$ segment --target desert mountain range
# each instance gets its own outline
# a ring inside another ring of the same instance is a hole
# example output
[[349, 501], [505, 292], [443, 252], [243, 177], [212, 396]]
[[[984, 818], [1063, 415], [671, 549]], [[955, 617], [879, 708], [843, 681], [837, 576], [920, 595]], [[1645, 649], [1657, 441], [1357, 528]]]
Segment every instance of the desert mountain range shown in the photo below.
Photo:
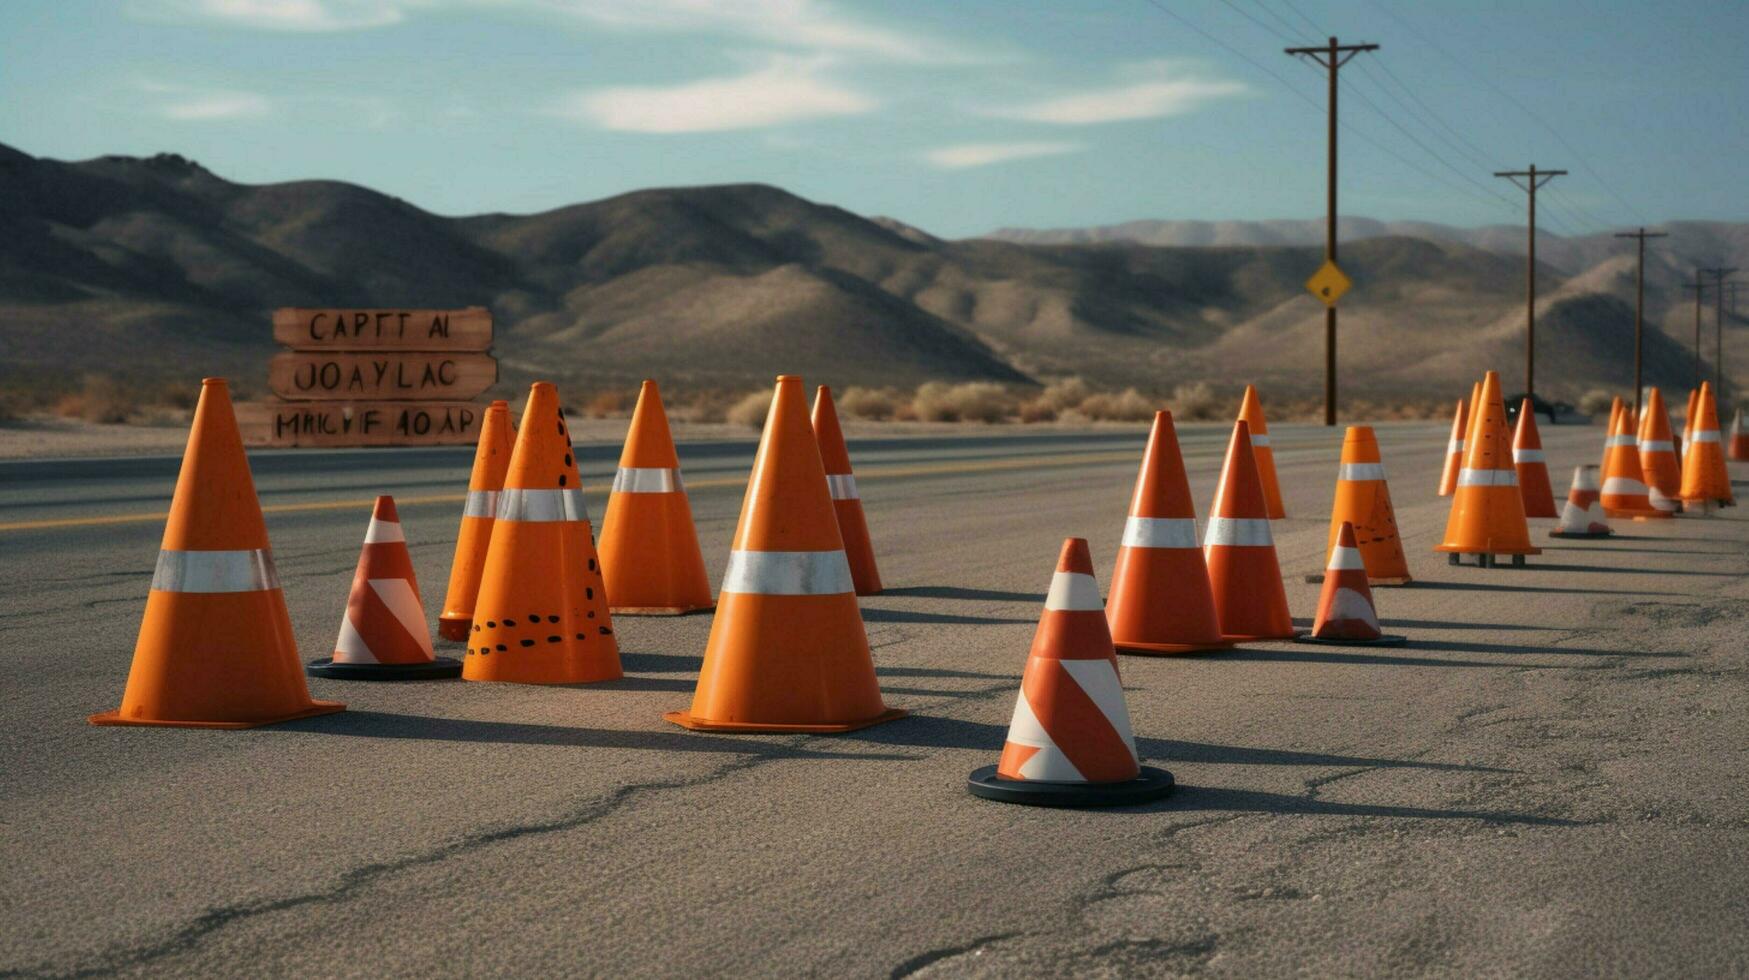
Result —
[[[0, 382], [73, 380], [90, 371], [181, 381], [216, 372], [264, 383], [271, 309], [283, 306], [487, 306], [494, 312], [505, 387], [538, 374], [576, 385], [625, 386], [651, 375], [673, 387], [754, 388], [781, 370], [836, 384], [911, 386], [932, 378], [1030, 384], [1076, 374], [1095, 386], [1161, 392], [1198, 378], [1225, 389], [1250, 380], [1293, 395], [1321, 391], [1323, 310], [1301, 286], [1321, 260], [1318, 222], [1140, 223], [1112, 228], [1045, 232], [1006, 230], [981, 238], [947, 241], [893, 219], [864, 217], [760, 184], [646, 190], [530, 215], [439, 216], [363, 187], [324, 180], [253, 186], [231, 182], [175, 154], [56, 162], [0, 146]], [[1451, 398], [1488, 366], [1516, 381], [1523, 354], [1523, 233], [1513, 228], [1464, 229], [1358, 221], [1345, 229], [1344, 264], [1357, 285], [1341, 308], [1344, 391], [1373, 398]], [[1633, 259], [1626, 242], [1552, 237], [1540, 247], [1539, 390], [1570, 399], [1592, 387], [1622, 388], [1631, 378]], [[1749, 265], [1749, 226], [1681, 221], [1648, 261], [1648, 381], [1683, 388], [1692, 374], [1692, 305], [1678, 285], [1696, 264]]]

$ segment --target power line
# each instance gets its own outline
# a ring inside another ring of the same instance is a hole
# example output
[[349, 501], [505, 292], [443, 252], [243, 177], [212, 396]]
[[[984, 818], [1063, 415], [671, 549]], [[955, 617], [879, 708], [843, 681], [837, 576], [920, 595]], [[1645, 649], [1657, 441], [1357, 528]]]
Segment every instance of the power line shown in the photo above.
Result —
[[1463, 180], [1507, 207], [1513, 207], [1513, 203], [1507, 198], [1478, 181], [1452, 163], [1445, 157], [1424, 143], [1405, 127], [1399, 123], [1350, 82], [1349, 91], [1429, 156]]
[[1238, 49], [1198, 26], [1163, 3], [1159, 0], [1143, 0], [1149, 5], [1172, 18], [1195, 33], [1232, 54], [1253, 67], [1274, 79], [1303, 101], [1315, 108], [1321, 108], [1316, 101], [1292, 84], [1284, 77]]
[[1257, 6], [1277, 23], [1282, 25], [1285, 30], [1291, 35], [1300, 35], [1301, 29], [1292, 24], [1279, 14], [1264, 0], [1255, 0]]
[[1473, 162], [1484, 168], [1495, 165], [1498, 161], [1489, 159], [1487, 153], [1452, 127], [1422, 99], [1415, 89], [1402, 81], [1390, 68], [1385, 59], [1379, 58], [1362, 66], [1364, 73], [1389, 94], [1390, 89], [1373, 76], [1370, 69], [1375, 65], [1425, 113], [1424, 123], [1429, 119], [1446, 134], [1441, 140], [1459, 151]]
[[1219, 0], [1223, 4], [1262, 29], [1272, 34], [1277, 38], [1285, 43], [1291, 44], [1295, 43], [1300, 39], [1289, 33], [1284, 33], [1250, 13], [1232, 0]]
[[1282, 0], [1283, 4], [1310, 27], [1315, 36], [1325, 36], [1325, 31], [1314, 22], [1290, 0]]

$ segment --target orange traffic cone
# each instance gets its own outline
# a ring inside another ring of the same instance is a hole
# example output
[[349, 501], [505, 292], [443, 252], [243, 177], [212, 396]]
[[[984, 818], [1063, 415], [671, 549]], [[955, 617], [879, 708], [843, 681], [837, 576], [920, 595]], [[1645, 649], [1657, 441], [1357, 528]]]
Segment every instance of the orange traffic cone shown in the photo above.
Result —
[[491, 535], [491, 529], [513, 446], [514, 435], [510, 424], [508, 402], [495, 399], [485, 411], [457, 540], [448, 587], [439, 622], [439, 633], [445, 640], [464, 641], [468, 636]]
[[1453, 420], [1452, 430], [1448, 443], [1446, 459], [1438, 489], [1438, 496], [1449, 496], [1455, 491], [1458, 474], [1462, 467], [1468, 424], [1468, 402], [1460, 398], [1457, 404]]
[[1222, 637], [1204, 557], [1197, 543], [1193, 504], [1170, 412], [1160, 411], [1156, 415], [1136, 482], [1113, 575], [1107, 613], [1110, 629], [1118, 650], [1137, 653], [1176, 653], [1227, 648], [1233, 644]]
[[1282, 519], [1286, 517], [1279, 486], [1267, 424], [1261, 402], [1253, 386], [1247, 385], [1242, 401], [1238, 419], [1247, 422], [1251, 433], [1251, 443], [1267, 508], [1267, 517], [1272, 520]]
[[1728, 458], [1733, 461], [1749, 461], [1749, 431], [1744, 430], [1742, 409], [1739, 407], [1735, 412], [1730, 430], [1729, 441]]
[[1403, 635], [1384, 635], [1380, 628], [1368, 580], [1368, 570], [1358, 547], [1353, 526], [1344, 520], [1339, 527], [1334, 549], [1330, 551], [1319, 606], [1311, 633], [1296, 638], [1297, 642], [1324, 644], [1353, 645], [1402, 646], [1408, 641]]
[[1217, 612], [1224, 637], [1234, 641], [1290, 639], [1297, 635], [1289, 612], [1260, 479], [1250, 443], [1248, 422], [1236, 421], [1203, 542]]
[[779, 376], [749, 483], [690, 710], [665, 714], [666, 719], [689, 729], [713, 731], [844, 732], [903, 717], [905, 711], [887, 708], [882, 700], [815, 437], [810, 428], [802, 379]]
[[1626, 405], [1617, 415], [1610, 441], [1610, 450], [1603, 473], [1601, 501], [1606, 514], [1613, 518], [1629, 518], [1639, 520], [1672, 516], [1653, 507], [1641, 468], [1632, 408]]
[[1665, 404], [1658, 387], [1651, 387], [1648, 394], [1644, 414], [1639, 426], [1637, 450], [1651, 506], [1661, 512], [1674, 513], [1680, 506], [1680, 490], [1681, 470]]
[[1557, 518], [1551, 482], [1534, 414], [1532, 399], [1526, 395], [1521, 405], [1513, 443], [1512, 455], [1527, 518]]
[[463, 666], [464, 680], [541, 684], [586, 683], [620, 678], [622, 671], [577, 466], [554, 384], [535, 382], [524, 407], [494, 525]]
[[1601, 503], [1596, 466], [1576, 465], [1568, 498], [1557, 527], [1550, 531], [1550, 536], [1560, 538], [1597, 538], [1610, 536], [1612, 531]]
[[713, 608], [714, 604], [689, 503], [660, 394], [654, 380], [643, 381], [604, 515], [599, 551], [610, 606], [613, 614], [674, 615]]
[[1607, 425], [1603, 451], [1598, 468], [1600, 473], [1608, 474], [1610, 456], [1613, 450], [1616, 427], [1623, 409], [1623, 401], [1618, 395], [1612, 401], [1612, 408]]
[[1700, 507], [1704, 511], [1715, 505], [1728, 506], [1734, 503], [1728, 472], [1722, 449], [1715, 402], [1710, 382], [1703, 382], [1696, 400], [1695, 422], [1691, 436], [1691, 447], [1685, 458], [1680, 495], [1686, 507]]
[[876, 595], [882, 591], [882, 584], [846, 444], [839, 423], [831, 393], [827, 386], [819, 386], [810, 421], [817, 440], [855, 589], [858, 596]]
[[91, 724], [219, 728], [246, 728], [344, 710], [344, 704], [310, 699], [264, 523], [224, 379], [204, 379], [133, 656], [131, 669], [119, 710], [89, 716]]
[[375, 503], [332, 657], [312, 662], [305, 669], [312, 676], [360, 680], [404, 680], [455, 677], [462, 671], [460, 661], [435, 656], [411, 558], [392, 497], [383, 494]]
[[1489, 371], [1484, 379], [1480, 401], [1467, 442], [1465, 464], [1459, 478], [1443, 542], [1434, 551], [1448, 553], [1450, 564], [1458, 564], [1463, 554], [1476, 554], [1482, 567], [1491, 567], [1497, 554], [1513, 555], [1513, 565], [1523, 565], [1524, 556], [1541, 553], [1530, 542], [1523, 500], [1517, 486], [1517, 473], [1511, 459], [1504, 409], [1497, 372]]
[[1684, 458], [1692, 441], [1693, 429], [1698, 416], [1697, 404], [1699, 393], [1699, 388], [1694, 388], [1689, 391], [1687, 399], [1682, 433], [1681, 444], [1678, 448], [1679, 458], [1683, 458], [1684, 465], [1686, 465]]
[[[1345, 523], [1353, 526], [1370, 583], [1377, 585], [1405, 585], [1412, 581], [1395, 520], [1384, 468], [1374, 430], [1369, 426], [1348, 426], [1345, 435], [1327, 543], [1327, 560], [1337, 547], [1340, 529]], [[1307, 582], [1324, 581], [1325, 575], [1307, 575]]]
[[1064, 543], [1029, 655], [1000, 763], [975, 770], [968, 779], [968, 791], [983, 798], [1030, 805], [1079, 806], [1135, 804], [1170, 794], [1175, 781], [1168, 771], [1140, 765], [1103, 606], [1085, 539], [1071, 538]]

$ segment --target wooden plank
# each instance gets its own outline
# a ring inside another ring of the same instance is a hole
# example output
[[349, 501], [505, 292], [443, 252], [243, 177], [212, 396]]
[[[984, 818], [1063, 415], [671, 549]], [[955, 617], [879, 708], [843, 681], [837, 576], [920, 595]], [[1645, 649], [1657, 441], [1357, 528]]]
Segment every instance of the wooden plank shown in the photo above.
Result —
[[491, 312], [482, 306], [459, 309], [337, 309], [281, 308], [273, 313], [273, 332], [276, 342], [297, 350], [369, 351], [485, 351], [492, 345], [493, 323]]
[[236, 404], [236, 415], [246, 445], [261, 447], [353, 447], [469, 445], [477, 442], [485, 405], [467, 402], [288, 402], [271, 400]]
[[377, 353], [281, 352], [270, 360], [269, 387], [276, 395], [289, 400], [469, 400], [483, 393], [497, 381], [497, 362], [490, 354], [397, 352]]

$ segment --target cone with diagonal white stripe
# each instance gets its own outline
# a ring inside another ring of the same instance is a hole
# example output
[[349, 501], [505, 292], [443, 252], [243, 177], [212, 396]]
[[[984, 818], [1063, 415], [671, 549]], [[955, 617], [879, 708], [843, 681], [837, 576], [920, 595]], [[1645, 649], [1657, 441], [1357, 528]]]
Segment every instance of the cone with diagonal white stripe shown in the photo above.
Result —
[[383, 494], [375, 502], [332, 657], [310, 663], [305, 670], [312, 676], [354, 680], [405, 680], [456, 677], [462, 672], [459, 660], [436, 657], [411, 558], [392, 497]]
[[1453, 498], [1444, 540], [1433, 550], [1449, 554], [1451, 564], [1458, 564], [1462, 554], [1473, 554], [1484, 567], [1493, 565], [1497, 555], [1512, 555], [1514, 564], [1523, 565], [1523, 556], [1541, 553], [1530, 543], [1528, 526], [1511, 451], [1511, 436], [1507, 428], [1498, 374], [1489, 370], [1483, 382], [1478, 404], [1474, 409], [1465, 452], [1465, 460]]
[[1521, 404], [1512, 449], [1514, 467], [1527, 518], [1557, 518], [1551, 482], [1537, 424], [1532, 399], [1526, 395]]
[[1204, 551], [1217, 613], [1224, 637], [1234, 641], [1290, 639], [1297, 635], [1289, 611], [1261, 482], [1250, 442], [1248, 423], [1242, 420], [1235, 424], [1204, 538]]
[[819, 386], [811, 420], [817, 440], [857, 596], [878, 595], [883, 588], [863, 508], [845, 441], [829, 387]]
[[592, 530], [580, 484], [579, 471], [554, 384], [535, 381], [525, 405], [498, 506], [463, 665], [464, 680], [546, 684], [590, 683], [621, 678], [622, 670]]
[[[1340, 530], [1344, 524], [1351, 525], [1371, 584], [1405, 585], [1412, 581], [1395, 519], [1385, 472], [1375, 432], [1371, 426], [1349, 426], [1346, 431], [1327, 541], [1327, 562], [1338, 546]], [[1309, 577], [1310, 581], [1322, 581], [1325, 576]]]
[[1115, 645], [1124, 653], [1161, 654], [1223, 649], [1233, 644], [1221, 634], [1205, 560], [1197, 541], [1194, 508], [1171, 414], [1160, 410], [1155, 419], [1136, 482], [1112, 579], [1107, 615]]
[[1438, 496], [1449, 496], [1455, 491], [1458, 475], [1462, 466], [1469, 419], [1469, 401], [1459, 399], [1454, 413], [1452, 430], [1448, 440], [1446, 457], [1438, 490]]
[[1029, 654], [1006, 742], [998, 763], [972, 772], [967, 789], [981, 797], [1015, 803], [1056, 806], [1122, 805], [1155, 799], [1170, 793], [1174, 779], [1168, 771], [1140, 765], [1112, 641], [1085, 539], [1071, 538], [1064, 543]]
[[1346, 645], [1400, 646], [1407, 642], [1406, 636], [1382, 634], [1368, 580], [1368, 572], [1360, 551], [1353, 526], [1345, 521], [1340, 526], [1335, 545], [1330, 551], [1319, 605], [1311, 633], [1296, 638], [1298, 642]]
[[779, 376], [734, 537], [694, 697], [688, 710], [667, 713], [666, 720], [693, 730], [769, 732], [844, 732], [891, 720], [906, 714], [883, 703], [815, 436], [811, 428], [801, 377]]
[[1648, 393], [1644, 415], [1639, 424], [1637, 449], [1651, 507], [1672, 514], [1680, 508], [1681, 466], [1676, 453], [1674, 437], [1665, 404], [1658, 387], [1651, 387]]
[[614, 615], [676, 615], [712, 608], [714, 604], [688, 498], [661, 397], [654, 381], [643, 381], [604, 516], [599, 548], [609, 602]]
[[1549, 533], [1552, 538], [1598, 538], [1611, 536], [1612, 530], [1600, 500], [1598, 469], [1592, 465], [1580, 465], [1575, 468], [1569, 495], [1562, 512], [1559, 525]]
[[507, 401], [497, 400], [492, 402], [485, 412], [456, 543], [448, 587], [439, 620], [439, 634], [447, 640], [464, 641], [469, 635], [473, 612], [486, 559], [498, 500], [503, 488], [514, 440]]
[[224, 379], [208, 378], [203, 381], [120, 707], [88, 718], [92, 724], [221, 728], [246, 728], [343, 710], [344, 704], [310, 698], [260, 508]]

